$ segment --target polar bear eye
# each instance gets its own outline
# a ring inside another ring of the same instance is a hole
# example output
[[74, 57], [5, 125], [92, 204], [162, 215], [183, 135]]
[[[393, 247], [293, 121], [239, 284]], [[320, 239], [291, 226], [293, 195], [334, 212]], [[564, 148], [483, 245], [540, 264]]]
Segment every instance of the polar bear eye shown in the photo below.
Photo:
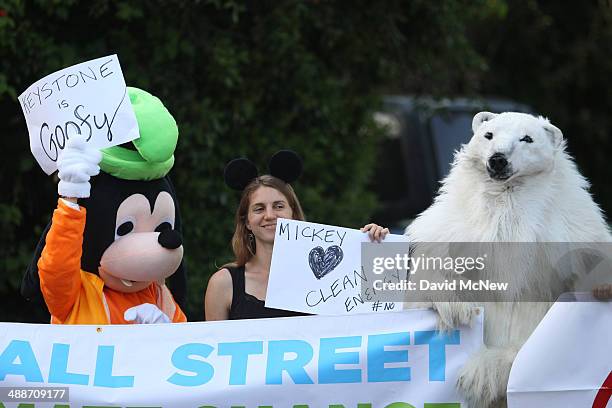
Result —
[[490, 140], [494, 137], [493, 136], [492, 132], [489, 132], [485, 133], [484, 137], [489, 140]]
[[520, 139], [520, 141], [528, 143], [533, 143], [533, 139], [528, 135], [525, 135], [524, 137]]

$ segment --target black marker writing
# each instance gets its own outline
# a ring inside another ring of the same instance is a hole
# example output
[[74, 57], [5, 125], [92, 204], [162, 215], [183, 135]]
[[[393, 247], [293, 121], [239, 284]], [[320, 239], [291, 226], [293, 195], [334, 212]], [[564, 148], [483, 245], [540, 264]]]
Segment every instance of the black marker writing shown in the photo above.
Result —
[[71, 89], [86, 83], [103, 79], [113, 74], [114, 72], [109, 65], [114, 59], [108, 59], [99, 65], [89, 66], [71, 72], [67, 74], [63, 74], [36, 87], [22, 97], [20, 101], [24, 110], [25, 114], [29, 114], [35, 108], [42, 105], [50, 97], [54, 94], [66, 89]]
[[52, 127], [47, 122], [43, 123], [40, 130], [39, 137], [43, 151], [48, 158], [52, 161], [56, 162], [60, 151], [64, 148], [66, 140], [69, 140], [69, 130], [71, 134], [80, 134], [85, 136], [87, 142], [93, 137], [94, 127], [98, 130], [106, 129], [106, 139], [111, 142], [113, 138], [112, 127], [118, 111], [126, 98], [127, 92], [126, 88], [119, 103], [115, 109], [110, 119], [106, 113], [103, 113], [101, 120], [95, 115], [86, 112], [86, 107], [81, 104], [77, 105], [73, 111], [73, 116], [76, 121], [69, 120], [62, 124], [58, 124]]
[[328, 229], [324, 227], [319, 228], [309, 225], [301, 226], [297, 224], [283, 223], [281, 222], [278, 235], [288, 240], [297, 240], [304, 239], [313, 242], [337, 243], [340, 247], [342, 245], [348, 231], [342, 231], [332, 228]]
[[367, 282], [367, 278], [362, 268], [361, 273], [355, 270], [354, 269], [352, 276], [350, 274], [346, 275], [341, 279], [337, 279], [332, 282], [327, 290], [321, 289], [309, 291], [306, 295], [305, 302], [309, 307], [314, 307], [329, 300], [337, 297], [344, 291], [357, 289], [361, 287], [361, 282]]

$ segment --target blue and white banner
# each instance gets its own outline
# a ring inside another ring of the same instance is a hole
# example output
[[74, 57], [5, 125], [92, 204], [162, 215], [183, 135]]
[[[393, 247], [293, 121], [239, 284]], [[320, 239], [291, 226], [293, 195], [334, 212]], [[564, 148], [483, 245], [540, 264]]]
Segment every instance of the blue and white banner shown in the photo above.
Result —
[[[35, 402], [27, 407], [173, 407], [239, 407], [430, 408], [456, 408], [464, 406], [455, 389], [457, 373], [470, 354], [482, 345], [482, 315], [472, 328], [462, 328], [442, 335], [435, 330], [436, 314], [426, 309], [400, 312], [346, 316], [323, 316], [161, 325], [72, 326], [0, 323], [0, 387], [17, 390], [33, 387], [69, 387], [69, 403]], [[0, 406], [17, 407], [16, 399], [7, 398], [5, 393]]]

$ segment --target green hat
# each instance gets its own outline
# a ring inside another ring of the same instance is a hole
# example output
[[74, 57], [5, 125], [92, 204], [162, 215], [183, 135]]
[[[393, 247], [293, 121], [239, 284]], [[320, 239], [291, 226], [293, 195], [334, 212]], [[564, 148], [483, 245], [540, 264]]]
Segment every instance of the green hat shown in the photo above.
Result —
[[175, 162], [173, 154], [178, 140], [178, 128], [173, 117], [158, 98], [138, 88], [128, 87], [128, 93], [136, 118], [139, 128], [140, 137], [132, 141], [137, 150], [132, 150], [118, 146], [110, 147], [102, 150], [103, 157], [100, 166], [101, 170], [115, 177], [128, 180], [150, 180], [162, 178], [169, 172]]

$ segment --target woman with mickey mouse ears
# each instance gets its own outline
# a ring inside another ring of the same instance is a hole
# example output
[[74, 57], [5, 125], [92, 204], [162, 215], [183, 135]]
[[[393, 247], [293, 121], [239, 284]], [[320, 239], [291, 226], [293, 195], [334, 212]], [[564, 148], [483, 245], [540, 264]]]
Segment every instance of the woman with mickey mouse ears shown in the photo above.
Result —
[[[299, 316], [304, 314], [283, 310], [264, 307], [268, 283], [277, 219], [284, 218], [304, 221], [305, 217], [298, 199], [290, 184], [299, 178], [302, 172], [302, 161], [295, 152], [288, 150], [280, 150], [269, 161], [270, 174], [259, 176], [256, 166], [249, 160], [245, 158], [234, 159], [227, 164], [224, 174], [226, 184], [231, 188], [243, 192], [235, 217], [235, 230], [232, 240], [232, 247], [236, 258], [234, 262], [223, 267], [212, 275], [209, 281], [205, 296], [205, 313], [207, 321], [217, 320], [262, 318]], [[388, 229], [374, 224], [366, 224], [360, 231], [368, 233], [370, 240], [379, 242], [389, 233]]]

